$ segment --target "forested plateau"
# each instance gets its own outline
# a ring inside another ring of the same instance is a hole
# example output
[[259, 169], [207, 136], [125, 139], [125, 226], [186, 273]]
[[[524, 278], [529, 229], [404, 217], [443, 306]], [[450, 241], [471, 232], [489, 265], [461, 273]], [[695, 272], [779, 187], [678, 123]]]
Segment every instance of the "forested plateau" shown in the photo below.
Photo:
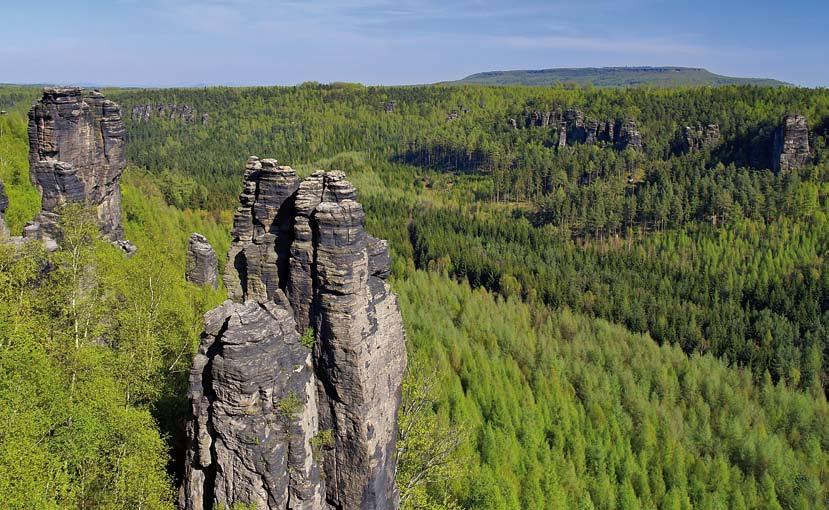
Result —
[[[185, 281], [185, 253], [191, 232], [204, 233], [224, 266], [231, 238], [229, 232], [249, 155], [273, 156], [305, 176], [316, 170], [344, 170], [366, 211], [366, 230], [391, 243], [391, 283], [402, 310], [410, 368], [404, 381], [397, 479], [403, 509], [629, 508], [823, 508], [829, 505], [829, 269], [826, 258], [829, 247], [829, 92], [823, 89], [743, 86], [618, 90], [565, 87], [424, 86], [398, 88], [309, 83], [294, 87], [105, 90], [121, 106], [128, 137], [122, 192], [124, 236], [138, 248], [131, 257], [97, 237], [84, 208], [70, 208], [61, 215], [66, 238], [52, 254], [29, 242], [22, 257], [9, 245], [0, 246], [0, 501], [4, 508], [173, 508], [181, 475], [188, 369], [196, 352], [204, 312], [222, 302], [228, 291]], [[13, 235], [40, 212], [40, 197], [29, 178], [26, 113], [40, 89], [0, 86], [0, 174], [9, 200], [4, 219]]]

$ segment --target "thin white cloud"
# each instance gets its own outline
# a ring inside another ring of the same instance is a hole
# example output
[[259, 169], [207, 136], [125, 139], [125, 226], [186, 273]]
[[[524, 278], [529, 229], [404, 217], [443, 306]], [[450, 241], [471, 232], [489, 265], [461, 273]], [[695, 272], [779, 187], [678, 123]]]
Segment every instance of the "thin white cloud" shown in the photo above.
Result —
[[494, 36], [489, 38], [493, 43], [500, 44], [516, 49], [573, 49], [599, 51], [613, 53], [632, 53], [658, 55], [665, 54], [702, 55], [709, 53], [709, 49], [696, 45], [663, 40], [637, 39], [621, 35], [613, 37], [601, 37], [597, 38], [587, 37], [549, 35], [529, 36], [520, 35], [518, 36]]

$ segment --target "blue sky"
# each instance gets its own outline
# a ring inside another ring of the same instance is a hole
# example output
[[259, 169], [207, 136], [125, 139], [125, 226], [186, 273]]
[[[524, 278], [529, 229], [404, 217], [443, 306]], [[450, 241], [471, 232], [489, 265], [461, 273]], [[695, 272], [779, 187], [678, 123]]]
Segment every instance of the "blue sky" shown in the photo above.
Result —
[[642, 65], [676, 65], [707, 68], [714, 72], [735, 76], [771, 77], [805, 86], [829, 86], [829, 9], [825, 1], [811, 0], [698, 0], [693, 2], [644, 0], [499, 1], [485, 0], [314, 0], [110, 0], [106, 1], [0, 0], [0, 82], [163, 86], [217, 84], [237, 85], [292, 84], [308, 81], [352, 81], [370, 84], [413, 84], [455, 79], [485, 70]]

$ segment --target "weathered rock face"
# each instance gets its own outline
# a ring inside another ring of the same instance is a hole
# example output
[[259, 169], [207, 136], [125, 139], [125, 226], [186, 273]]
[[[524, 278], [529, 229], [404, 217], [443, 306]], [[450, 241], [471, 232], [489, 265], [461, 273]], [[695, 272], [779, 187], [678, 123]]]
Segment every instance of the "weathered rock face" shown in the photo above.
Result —
[[185, 275], [187, 280], [198, 285], [209, 285], [216, 289], [218, 285], [218, 279], [217, 258], [215, 252], [206, 237], [197, 233], [193, 233], [190, 238], [188, 244]]
[[558, 138], [557, 145], [558, 149], [562, 149], [566, 146], [568, 141], [567, 138], [567, 127], [565, 123], [560, 123], [558, 130]]
[[3, 183], [0, 179], [0, 237], [9, 237], [9, 231], [7, 226], [5, 222], [4, 214], [9, 205], [8, 198], [5, 192], [5, 188]]
[[31, 178], [42, 194], [42, 211], [33, 224], [43, 231], [43, 237], [55, 237], [58, 218], [56, 212], [60, 206], [68, 202], [85, 201], [96, 207], [102, 234], [113, 241], [122, 239], [120, 178], [125, 166], [125, 149], [126, 135], [119, 106], [96, 91], [86, 92], [79, 88], [46, 88], [40, 101], [34, 104], [29, 113], [28, 135], [30, 148], [29, 157]]
[[205, 113], [199, 114], [195, 107], [188, 104], [166, 103], [162, 103], [152, 104], [148, 103], [133, 106], [130, 119], [134, 122], [149, 122], [152, 118], [189, 123], [194, 123], [199, 121], [204, 125], [209, 124], [209, 114]]
[[316, 270], [315, 329], [317, 333], [316, 364], [319, 382], [321, 428], [333, 430], [335, 447], [324, 456], [328, 500], [337, 508], [390, 509], [397, 507], [394, 483], [396, 416], [400, 401], [400, 386], [406, 358], [402, 322], [396, 300], [388, 285], [378, 276], [388, 272], [387, 251], [370, 245], [380, 242], [365, 234], [363, 227], [364, 213], [361, 205], [355, 201], [356, 192], [341, 172], [325, 173], [322, 199], [316, 210], [313, 223], [316, 252]]
[[585, 143], [587, 137], [587, 133], [585, 125], [585, 118], [583, 112], [577, 109], [572, 108], [565, 111], [565, 121], [568, 131], [567, 140], [571, 143]]
[[773, 153], [772, 165], [775, 172], [786, 172], [790, 170], [797, 169], [811, 162], [812, 158], [809, 145], [809, 131], [806, 117], [802, 115], [787, 115], [783, 120], [782, 124], [774, 134]]
[[629, 119], [621, 123], [620, 123], [617, 130], [618, 136], [616, 139], [616, 145], [619, 150], [623, 150], [629, 148], [636, 150], [642, 150], [643, 144], [641, 133], [638, 130], [635, 121]]
[[[557, 147], [562, 148], [567, 145], [604, 143], [614, 146], [620, 150], [631, 148], [635, 150], [643, 150], [643, 140], [633, 120], [620, 121], [588, 119], [584, 113], [579, 108], [570, 108], [564, 111], [559, 108], [548, 111], [526, 109], [524, 112], [523, 127], [528, 128], [542, 127], [554, 129], [558, 134]], [[512, 129], [517, 129], [520, 123], [513, 118], [509, 118], [507, 123]]]
[[317, 419], [317, 392], [310, 350], [301, 345], [290, 310], [280, 291], [282, 303], [249, 301], [243, 304], [229, 301], [205, 315], [205, 332], [191, 370], [189, 395], [194, 419], [188, 423], [187, 432], [192, 443], [186, 458], [186, 473], [182, 489], [181, 508], [188, 510], [216, 509], [217, 504], [247, 503], [261, 509], [324, 509], [324, 487], [318, 462], [316, 435], [319, 430]]
[[295, 193], [299, 186], [299, 180], [294, 170], [287, 166], [279, 166], [276, 160], [252, 157], [247, 161], [243, 191], [240, 196], [240, 206], [235, 213], [232, 233], [233, 239], [224, 275], [224, 279], [230, 298], [238, 301], [253, 300], [264, 302], [272, 299], [281, 282], [283, 290], [288, 280], [289, 259], [293, 235]]
[[[396, 419], [406, 358], [402, 321], [395, 297], [384, 279], [391, 272], [387, 242], [369, 236], [363, 229], [364, 214], [354, 188], [341, 172], [317, 172], [300, 183], [292, 169], [253, 157], [248, 160], [225, 278], [232, 300], [206, 315], [206, 331], [191, 373], [190, 397], [193, 413], [188, 432], [191, 440], [180, 504], [186, 510], [202, 510], [219, 504], [256, 503], [262, 508], [345, 509], [397, 509], [399, 500], [394, 486]], [[294, 420], [287, 423], [278, 411], [289, 401]], [[238, 439], [255, 432], [258, 442]], [[224, 355], [230, 349], [237, 357]], [[257, 464], [259, 457], [271, 459]]]
[[682, 128], [681, 137], [679, 145], [679, 152], [688, 153], [698, 152], [704, 150], [709, 149], [719, 144], [721, 137], [720, 129], [718, 124], [709, 124], [705, 126], [698, 124], [691, 126], [685, 126]]

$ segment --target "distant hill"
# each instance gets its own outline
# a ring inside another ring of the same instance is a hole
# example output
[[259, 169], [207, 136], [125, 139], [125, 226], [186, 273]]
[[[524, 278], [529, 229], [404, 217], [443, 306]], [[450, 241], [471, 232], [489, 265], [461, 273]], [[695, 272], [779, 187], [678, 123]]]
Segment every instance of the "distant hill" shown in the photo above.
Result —
[[560, 68], [536, 70], [491, 71], [474, 74], [450, 83], [461, 84], [511, 85], [551, 86], [558, 83], [584, 85], [591, 84], [596, 87], [627, 87], [644, 86], [673, 87], [677, 86], [749, 84], [765, 86], [787, 86], [791, 84], [772, 79], [760, 78], [741, 78], [718, 75], [701, 68], [671, 67], [606, 67], [604, 68]]

